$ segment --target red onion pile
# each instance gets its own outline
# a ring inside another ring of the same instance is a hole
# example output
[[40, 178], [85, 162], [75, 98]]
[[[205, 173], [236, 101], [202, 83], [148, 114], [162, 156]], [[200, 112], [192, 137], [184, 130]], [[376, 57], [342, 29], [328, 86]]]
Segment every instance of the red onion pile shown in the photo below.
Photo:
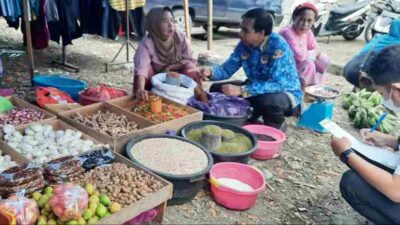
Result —
[[31, 108], [23, 107], [16, 107], [12, 109], [1, 115], [0, 116], [0, 128], [1, 128], [6, 124], [10, 124], [16, 126], [22, 125], [25, 124], [36, 121], [42, 120], [46, 117], [44, 113]]

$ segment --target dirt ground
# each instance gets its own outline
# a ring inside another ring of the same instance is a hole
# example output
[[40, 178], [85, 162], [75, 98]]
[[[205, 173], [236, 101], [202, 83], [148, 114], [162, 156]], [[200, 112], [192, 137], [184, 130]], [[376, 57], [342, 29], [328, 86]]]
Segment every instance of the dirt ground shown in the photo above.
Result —
[[[202, 191], [192, 202], [179, 206], [168, 207], [165, 219], [165, 224], [203, 224], [207, 223], [220, 224], [362, 224], [366, 221], [356, 214], [344, 201], [341, 197], [338, 187], [341, 175], [347, 168], [331, 153], [329, 142], [329, 135], [316, 133], [296, 127], [296, 118], [290, 118], [286, 141], [283, 146], [281, 156], [272, 160], [264, 161], [253, 161], [249, 162], [261, 169], [268, 177], [267, 181], [270, 187], [260, 194], [257, 204], [252, 209], [240, 212], [228, 210], [215, 204], [207, 191]], [[120, 46], [122, 40], [115, 41], [93, 36], [86, 36], [74, 41], [72, 46], [68, 46], [68, 62], [81, 67], [80, 73], [69, 73], [52, 66], [51, 61], [59, 58], [61, 53], [60, 46], [54, 43], [47, 49], [35, 52], [36, 73], [62, 73], [77, 78], [85, 80], [92, 84], [104, 82], [130, 90], [132, 83], [131, 66], [115, 66], [111, 72], [105, 73], [104, 63], [110, 61]], [[29, 98], [33, 97], [31, 88], [25, 86], [29, 86], [29, 77], [27, 71], [27, 58], [23, 56], [13, 59], [9, 59], [4, 54], [2, 58], [7, 75], [1, 79], [1, 86], [17, 87], [18, 94]], [[328, 54], [334, 64], [344, 65], [360, 48], [364, 44], [363, 40], [348, 42], [339, 37], [333, 37], [328, 45], [326, 37], [318, 40], [323, 52]], [[236, 32], [231, 30], [224, 30], [216, 35], [213, 50], [223, 57], [228, 56], [238, 41]], [[15, 49], [22, 49], [22, 36], [19, 31], [7, 28], [4, 20], [0, 20], [0, 48]], [[340, 99], [336, 99], [334, 118], [342, 126], [353, 131], [346, 113], [340, 106]], [[326, 83], [343, 91], [350, 91], [352, 87], [341, 77], [329, 74]], [[195, 55], [206, 50], [206, 42], [201, 39], [203, 35], [198, 32], [194, 36], [192, 45]], [[241, 77], [244, 73], [240, 71], [236, 76]]]

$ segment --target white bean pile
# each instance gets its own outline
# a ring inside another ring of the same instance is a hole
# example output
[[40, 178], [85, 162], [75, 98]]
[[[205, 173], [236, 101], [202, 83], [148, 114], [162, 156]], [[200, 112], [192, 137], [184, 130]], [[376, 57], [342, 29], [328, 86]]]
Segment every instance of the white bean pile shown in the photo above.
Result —
[[130, 151], [131, 151], [133, 157], [139, 162], [145, 166], [155, 171], [175, 175], [187, 175], [199, 172], [206, 168], [208, 164], [208, 159], [206, 154], [201, 149], [194, 145], [180, 140], [169, 138], [150, 138], [141, 141], [135, 144]]

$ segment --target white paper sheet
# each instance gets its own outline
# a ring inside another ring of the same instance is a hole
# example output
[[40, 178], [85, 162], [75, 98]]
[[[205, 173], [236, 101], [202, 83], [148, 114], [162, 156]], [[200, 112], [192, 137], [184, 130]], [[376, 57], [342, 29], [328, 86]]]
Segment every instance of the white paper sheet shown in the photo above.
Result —
[[396, 154], [385, 149], [367, 144], [356, 138], [349, 133], [343, 129], [333, 121], [329, 119], [324, 120], [319, 123], [323, 127], [333, 135], [339, 138], [345, 137], [349, 139], [351, 143], [351, 147], [356, 151], [366, 157], [389, 168], [394, 169], [400, 164], [400, 155]]

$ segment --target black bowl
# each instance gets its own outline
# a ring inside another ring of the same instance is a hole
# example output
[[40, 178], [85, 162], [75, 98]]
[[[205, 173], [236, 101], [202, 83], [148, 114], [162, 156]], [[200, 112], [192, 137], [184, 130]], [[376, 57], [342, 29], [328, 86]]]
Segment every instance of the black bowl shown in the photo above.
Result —
[[208, 125], [215, 125], [220, 127], [223, 129], [227, 129], [231, 130], [236, 133], [241, 133], [248, 137], [251, 141], [253, 147], [247, 151], [242, 153], [232, 154], [227, 154], [214, 152], [210, 150], [209, 151], [213, 157], [215, 163], [220, 162], [237, 162], [247, 164], [251, 154], [257, 149], [258, 144], [257, 140], [254, 135], [245, 129], [239, 126], [234, 125], [231, 123], [223, 122], [208, 120], [199, 121], [193, 122], [183, 127], [180, 132], [184, 138], [188, 139], [188, 133], [192, 130], [201, 128]]
[[[189, 140], [176, 136], [163, 135], [157, 134], [146, 134], [130, 139], [125, 148], [125, 152], [129, 159], [158, 175], [173, 183], [173, 195], [172, 199], [168, 201], [168, 204], [171, 205], [183, 204], [191, 201], [202, 188], [205, 183], [205, 178], [206, 174], [210, 171], [213, 164], [213, 159], [209, 152], [205, 148], [198, 144]], [[176, 175], [160, 172], [147, 167], [142, 164], [135, 159], [131, 153], [131, 148], [137, 143], [145, 139], [149, 139], [150, 138], [167, 138], [176, 139], [190, 143], [194, 145], [204, 151], [208, 159], [208, 164], [206, 168], [199, 172], [193, 174], [185, 175]]]

